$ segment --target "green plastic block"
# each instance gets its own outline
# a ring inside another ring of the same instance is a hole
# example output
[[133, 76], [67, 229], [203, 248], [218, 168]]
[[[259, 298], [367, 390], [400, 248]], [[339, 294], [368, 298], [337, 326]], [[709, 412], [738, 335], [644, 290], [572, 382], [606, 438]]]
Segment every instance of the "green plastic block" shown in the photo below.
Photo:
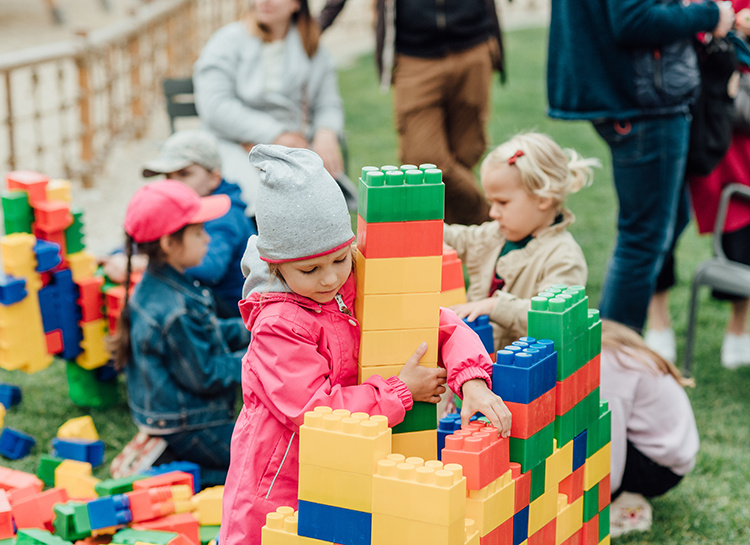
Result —
[[546, 467], [545, 461], [542, 461], [541, 463], [531, 469], [530, 490], [530, 502], [535, 500], [541, 496], [545, 491]]
[[131, 528], [126, 528], [117, 532], [113, 537], [112, 543], [127, 545], [133, 545], [138, 542], [147, 543], [157, 545], [165, 545], [179, 534], [172, 532], [157, 531], [151, 530], [135, 530]]
[[73, 541], [81, 540], [90, 535], [90, 531], [81, 531], [76, 528], [75, 519], [75, 508], [85, 504], [75, 502], [68, 502], [64, 504], [57, 504], [53, 506], [55, 517], [53, 522], [54, 534], [59, 537], [66, 540]]
[[588, 314], [589, 340], [589, 361], [601, 353], [601, 333], [602, 323], [597, 309], [589, 309]]
[[32, 233], [31, 227], [33, 220], [33, 213], [29, 203], [28, 196], [25, 191], [11, 191], [3, 191], [0, 197], [3, 213], [5, 234], [17, 233], [19, 232]]
[[53, 487], [55, 483], [55, 477], [54, 473], [56, 468], [64, 459], [43, 453], [40, 458], [40, 463], [37, 472], [37, 477], [39, 477], [46, 486]]
[[575, 425], [576, 435], [589, 428], [592, 424], [598, 420], [599, 416], [599, 398], [600, 392], [598, 387], [590, 393], [573, 408], [576, 410], [576, 418]]
[[207, 545], [211, 541], [217, 537], [220, 530], [220, 526], [216, 525], [207, 525], [199, 527], [199, 537], [202, 545]]
[[576, 418], [577, 408], [580, 403], [573, 407], [569, 411], [562, 415], [556, 415], [554, 423], [554, 438], [556, 439], [558, 448], [562, 447], [574, 439], [577, 434], [576, 431]]
[[98, 496], [103, 496], [121, 494], [133, 491], [133, 482], [146, 478], [146, 476], [141, 474], [114, 479], [102, 480], [95, 484], [95, 490]]
[[91, 525], [87, 505], [85, 504], [75, 504], [73, 507], [73, 527], [76, 533], [82, 533], [88, 535], [91, 533]]
[[26, 528], [18, 531], [16, 538], [16, 545], [72, 545], [71, 542], [53, 534], [46, 530], [30, 528]]
[[610, 505], [607, 505], [599, 514], [599, 542], [601, 542], [604, 538], [610, 534]]
[[540, 431], [526, 439], [515, 438], [511, 437], [509, 443], [510, 462], [518, 462], [521, 466], [521, 472], [525, 472], [529, 469], [538, 465], [551, 455], [553, 450], [554, 423], [550, 423]]
[[599, 502], [599, 485], [598, 483], [588, 491], [584, 491], [583, 500], [583, 521], [587, 522], [594, 518], [599, 512], [598, 504]]
[[82, 368], [74, 362], [68, 361], [66, 367], [69, 389], [69, 395], [72, 402], [77, 405], [83, 407], [87, 407], [106, 408], [111, 406], [119, 401], [119, 392], [117, 386], [117, 379], [110, 380], [105, 382], [97, 380], [96, 375], [96, 370], [87, 370]]
[[587, 434], [586, 458], [589, 458], [605, 445], [611, 441], [611, 414], [608, 408], [608, 403], [604, 400], [600, 400], [599, 405], [599, 416], [589, 427]]
[[64, 230], [64, 234], [66, 247], [67, 254], [79, 252], [85, 249], [83, 230], [83, 223], [82, 218], [83, 214], [83, 210], [79, 208], [71, 208], [71, 213], [73, 217], [73, 223]]
[[359, 180], [359, 215], [367, 223], [395, 222], [444, 219], [444, 188], [441, 171], [437, 169], [415, 170], [390, 170], [386, 172], [363, 169], [363, 176]]
[[406, 412], [404, 421], [400, 423], [392, 428], [392, 433], [396, 434], [416, 431], [433, 430], [437, 428], [437, 405], [425, 402], [414, 402], [412, 409]]

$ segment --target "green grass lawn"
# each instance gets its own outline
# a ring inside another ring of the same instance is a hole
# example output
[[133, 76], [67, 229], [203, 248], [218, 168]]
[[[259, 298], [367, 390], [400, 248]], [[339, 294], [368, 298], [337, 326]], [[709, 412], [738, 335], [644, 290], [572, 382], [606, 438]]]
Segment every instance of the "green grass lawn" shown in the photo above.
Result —
[[[689, 391], [703, 442], [696, 469], [674, 490], [653, 502], [655, 519], [652, 531], [618, 539], [617, 543], [691, 544], [750, 543], [750, 426], [742, 415], [750, 415], [750, 368], [732, 372], [721, 368], [718, 357], [728, 306], [712, 301], [705, 290], [701, 295], [694, 369], [697, 387]], [[588, 292], [592, 307], [597, 304], [606, 264], [614, 242], [616, 209], [607, 149], [588, 123], [552, 121], [545, 116], [546, 100], [544, 69], [546, 41], [545, 30], [524, 30], [507, 33], [509, 81], [502, 87], [496, 79], [493, 91], [493, 110], [489, 131], [494, 146], [519, 131], [537, 130], [549, 134], [563, 146], [575, 148], [581, 155], [601, 158], [603, 167], [597, 172], [594, 185], [571, 197], [568, 204], [578, 218], [572, 230], [587, 256], [589, 268]], [[58, 426], [70, 418], [90, 413], [107, 447], [107, 463], [94, 471], [98, 478], [107, 478], [107, 464], [135, 433], [125, 400], [124, 385], [120, 389], [120, 400], [109, 409], [81, 409], [69, 402], [64, 364], [57, 362], [49, 369], [33, 375], [0, 370], [0, 381], [18, 384], [23, 388], [24, 402], [7, 413], [4, 423], [34, 435], [38, 443], [32, 455], [19, 461], [2, 461], [9, 467], [36, 472], [40, 454], [50, 452], [50, 442]], [[361, 166], [390, 164], [397, 161], [390, 96], [379, 94], [372, 57], [365, 57], [340, 73], [341, 90], [346, 104], [350, 173], [354, 178]], [[691, 224], [678, 249], [679, 284], [673, 291], [671, 303], [679, 347], [682, 351], [689, 295], [689, 282], [696, 265], [710, 255], [708, 238], [699, 238]]]

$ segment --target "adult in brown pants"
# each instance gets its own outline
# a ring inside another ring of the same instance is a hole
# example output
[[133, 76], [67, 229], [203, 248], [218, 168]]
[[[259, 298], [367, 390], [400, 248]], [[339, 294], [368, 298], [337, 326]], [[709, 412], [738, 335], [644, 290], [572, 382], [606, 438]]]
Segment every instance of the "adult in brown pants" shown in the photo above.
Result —
[[[376, 0], [377, 19], [376, 26], [376, 58], [381, 79], [381, 89], [386, 91], [393, 82], [395, 115], [399, 137], [400, 162], [410, 164], [433, 163], [443, 170], [446, 193], [445, 222], [450, 223], [477, 224], [488, 220], [489, 207], [480, 189], [472, 170], [487, 148], [486, 125], [488, 121], [492, 68], [503, 74], [503, 50], [498, 15], [493, 0], [462, 0], [458, 2], [440, 2], [433, 0]], [[347, 0], [328, 0], [319, 17], [323, 30], [330, 25]]]

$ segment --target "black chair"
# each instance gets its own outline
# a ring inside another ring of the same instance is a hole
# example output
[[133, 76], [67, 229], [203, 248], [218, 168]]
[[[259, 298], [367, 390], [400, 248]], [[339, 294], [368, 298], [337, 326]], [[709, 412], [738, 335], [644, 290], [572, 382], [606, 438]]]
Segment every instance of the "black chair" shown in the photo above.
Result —
[[165, 79], [162, 83], [170, 125], [171, 132], [175, 133], [175, 119], [185, 117], [198, 117], [193, 95], [194, 91], [192, 78], [175, 78], [173, 79]]

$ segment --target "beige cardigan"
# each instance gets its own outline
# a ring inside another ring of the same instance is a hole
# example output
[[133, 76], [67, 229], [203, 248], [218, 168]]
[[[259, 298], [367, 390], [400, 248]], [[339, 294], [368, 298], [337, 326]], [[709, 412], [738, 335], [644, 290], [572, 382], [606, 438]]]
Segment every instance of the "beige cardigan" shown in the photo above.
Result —
[[487, 298], [495, 271], [505, 282], [503, 288], [492, 295], [498, 300], [490, 316], [496, 350], [527, 334], [527, 313], [530, 307], [530, 298], [553, 284], [585, 285], [587, 278], [587, 265], [582, 250], [567, 229], [576, 219], [568, 209], [562, 209], [563, 218], [561, 222], [544, 229], [523, 248], [512, 251], [498, 259], [501, 250], [506, 241], [496, 221], [489, 221], [477, 226], [444, 225], [444, 242], [457, 251], [458, 256], [467, 268], [470, 284], [466, 294], [469, 302]]

